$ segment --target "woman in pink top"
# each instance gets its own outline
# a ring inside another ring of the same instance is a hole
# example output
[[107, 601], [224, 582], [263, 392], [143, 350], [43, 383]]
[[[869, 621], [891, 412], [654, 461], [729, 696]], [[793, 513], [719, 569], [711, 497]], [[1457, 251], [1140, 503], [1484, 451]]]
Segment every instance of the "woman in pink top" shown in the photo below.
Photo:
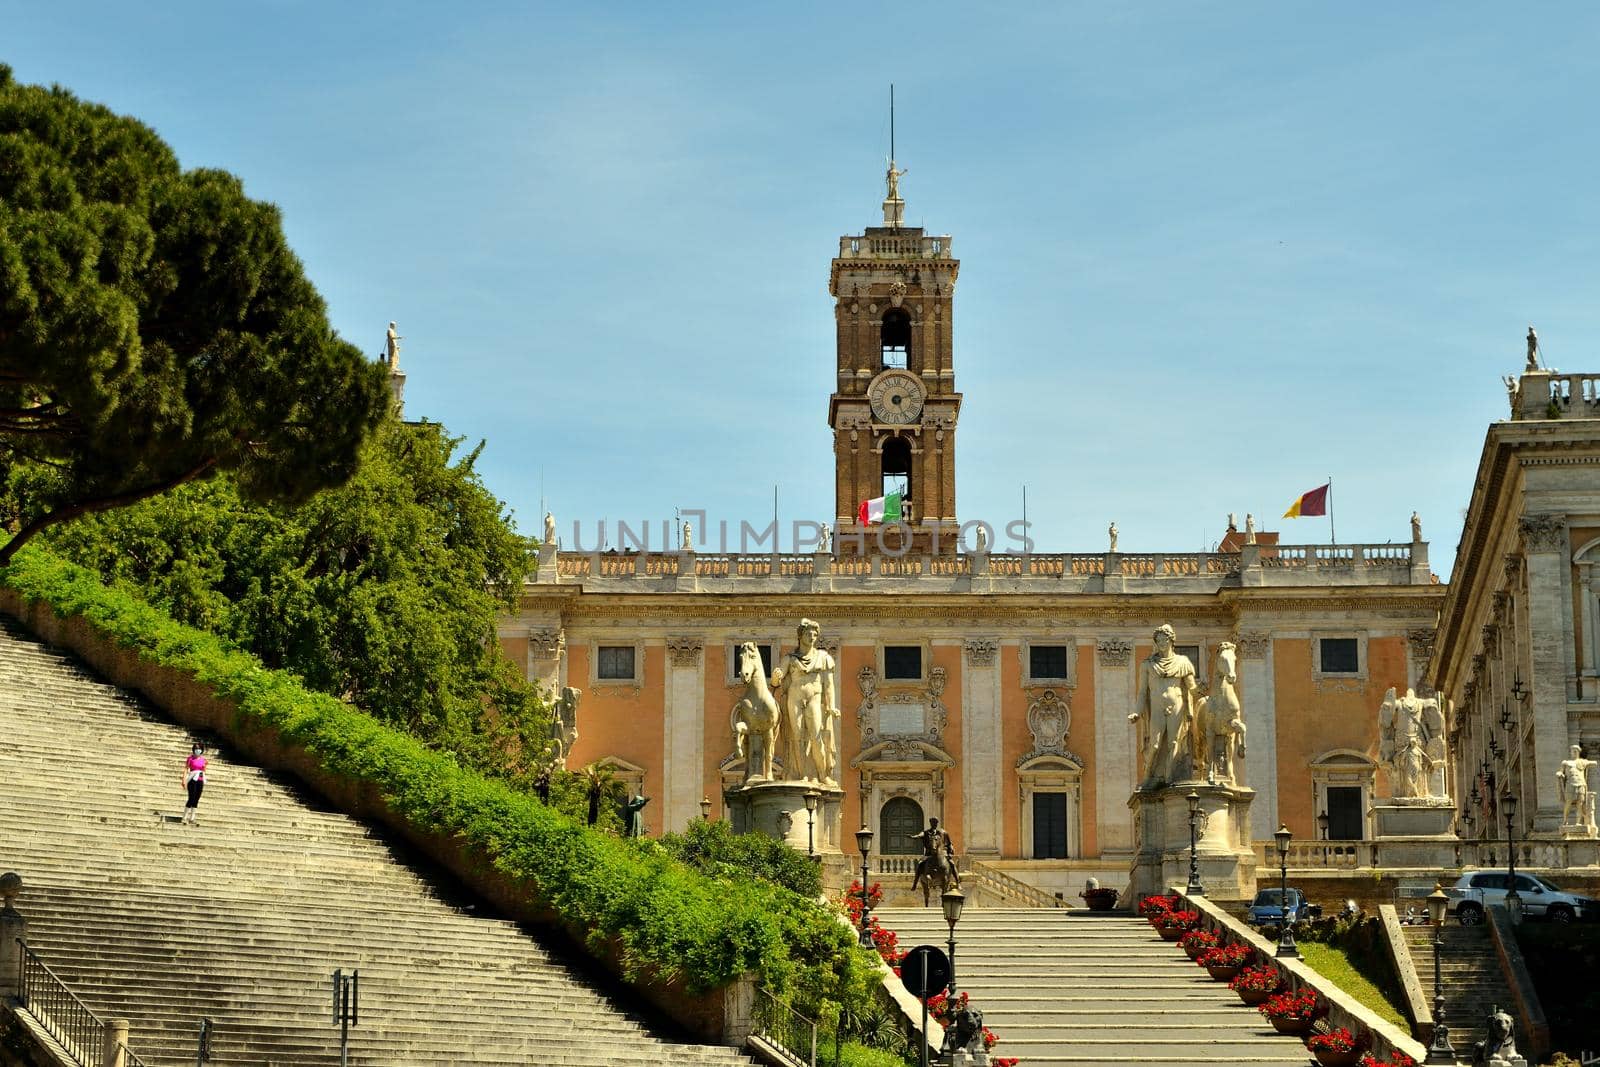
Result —
[[204, 786], [207, 761], [204, 755], [204, 746], [197, 742], [193, 746], [191, 756], [187, 759], [184, 779], [187, 795], [183, 821], [190, 824], [196, 824], [196, 811]]

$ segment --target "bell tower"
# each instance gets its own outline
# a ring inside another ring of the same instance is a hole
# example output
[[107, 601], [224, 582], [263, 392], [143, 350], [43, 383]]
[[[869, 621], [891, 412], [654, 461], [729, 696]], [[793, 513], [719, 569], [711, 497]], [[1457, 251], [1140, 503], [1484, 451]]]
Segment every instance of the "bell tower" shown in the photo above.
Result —
[[[961, 399], [956, 389], [952, 357], [952, 307], [959, 262], [952, 256], [950, 236], [928, 236], [922, 228], [903, 226], [904, 206], [898, 182], [905, 173], [890, 158], [882, 226], [867, 227], [861, 235], [841, 237], [838, 256], [831, 263], [829, 290], [835, 300], [837, 379], [828, 407], [836, 458], [836, 543], [841, 553], [876, 550], [880, 530], [857, 522], [861, 502], [899, 491], [904, 496], [902, 519], [910, 533], [912, 551], [950, 553], [956, 551], [955, 434]], [[883, 530], [884, 547], [896, 552], [905, 544], [903, 531]]]

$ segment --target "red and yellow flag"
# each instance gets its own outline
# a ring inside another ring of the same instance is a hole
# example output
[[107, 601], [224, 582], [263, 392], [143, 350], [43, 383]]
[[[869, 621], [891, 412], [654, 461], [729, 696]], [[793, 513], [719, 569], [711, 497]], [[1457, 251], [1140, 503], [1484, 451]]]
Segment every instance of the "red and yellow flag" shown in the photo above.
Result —
[[1301, 495], [1284, 514], [1283, 518], [1313, 517], [1326, 515], [1327, 498], [1331, 482]]

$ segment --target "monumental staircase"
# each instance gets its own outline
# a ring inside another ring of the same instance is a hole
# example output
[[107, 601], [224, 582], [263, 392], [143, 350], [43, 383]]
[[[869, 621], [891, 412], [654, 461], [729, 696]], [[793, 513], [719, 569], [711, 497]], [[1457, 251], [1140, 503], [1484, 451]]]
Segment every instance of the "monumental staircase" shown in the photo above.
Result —
[[[1001, 1038], [992, 1055], [1019, 1057], [1025, 1066], [1135, 1064], [1145, 1067], [1210, 1067], [1217, 1064], [1305, 1065], [1310, 1059], [1300, 1038], [1278, 1035], [1264, 1017], [1168, 943], [1144, 920], [1124, 914], [1038, 908], [966, 909], [957, 926], [956, 984], [983, 1014], [985, 1024]], [[897, 932], [902, 949], [929, 943], [945, 949], [948, 933], [937, 900], [929, 908], [882, 908], [875, 913], [882, 925]]]
[[284, 778], [238, 762], [226, 749], [213, 755], [197, 825], [180, 825], [182, 768], [191, 736], [135, 697], [98, 681], [73, 661], [6, 625], [0, 625], [0, 871], [16, 870], [25, 880], [17, 908], [28, 918], [28, 944], [97, 1015], [130, 1020], [129, 1047], [150, 1067], [193, 1064], [200, 1017], [214, 1021], [213, 1062], [260, 1067], [309, 1067], [339, 1063], [338, 1034], [332, 1023], [332, 971], [360, 970], [359, 1019], [351, 1034], [350, 1063], [361, 1065], [531, 1064], [749, 1064], [733, 1049], [675, 1042], [617, 999], [624, 996], [534, 931], [500, 920], [377, 831], [328, 808]]

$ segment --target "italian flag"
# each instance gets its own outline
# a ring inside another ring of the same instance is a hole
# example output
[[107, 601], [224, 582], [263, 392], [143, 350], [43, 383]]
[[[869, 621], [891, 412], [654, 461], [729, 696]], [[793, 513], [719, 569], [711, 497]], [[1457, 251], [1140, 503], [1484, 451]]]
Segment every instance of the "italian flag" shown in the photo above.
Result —
[[902, 494], [895, 493], [864, 501], [860, 505], [858, 511], [858, 520], [861, 525], [865, 525], [900, 522], [902, 517]]

